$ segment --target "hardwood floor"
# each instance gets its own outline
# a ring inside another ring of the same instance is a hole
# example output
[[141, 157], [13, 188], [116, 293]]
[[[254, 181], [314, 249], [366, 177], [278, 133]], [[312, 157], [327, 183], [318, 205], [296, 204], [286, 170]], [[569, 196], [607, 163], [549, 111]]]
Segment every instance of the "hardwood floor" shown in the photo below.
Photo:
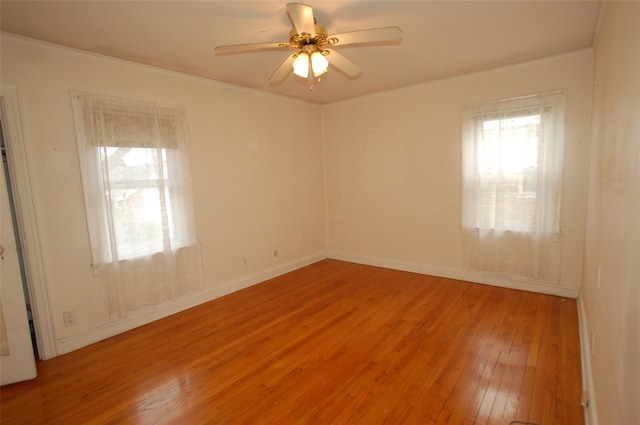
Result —
[[39, 376], [34, 380], [1, 388], [1, 424], [273, 424], [510, 424], [513, 420], [547, 425], [584, 423], [580, 403], [581, 383], [576, 300], [487, 286], [331, 260], [325, 260], [296, 271], [38, 365]]

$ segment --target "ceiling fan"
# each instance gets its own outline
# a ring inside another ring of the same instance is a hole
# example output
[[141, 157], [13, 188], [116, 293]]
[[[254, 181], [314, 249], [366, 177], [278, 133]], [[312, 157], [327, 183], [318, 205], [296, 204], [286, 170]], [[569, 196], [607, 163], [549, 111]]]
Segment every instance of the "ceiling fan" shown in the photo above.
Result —
[[362, 30], [329, 35], [325, 28], [317, 24], [312, 7], [299, 3], [288, 3], [287, 9], [294, 28], [290, 32], [288, 42], [275, 42], [240, 44], [219, 46], [214, 49], [218, 52], [238, 52], [254, 50], [291, 48], [297, 51], [287, 57], [269, 78], [269, 83], [277, 83], [283, 80], [292, 67], [294, 74], [304, 78], [312, 77], [319, 78], [328, 70], [329, 63], [350, 77], [354, 77], [362, 73], [362, 69], [352, 61], [331, 48], [345, 45], [393, 41], [399, 41], [402, 37], [402, 30], [395, 26]]

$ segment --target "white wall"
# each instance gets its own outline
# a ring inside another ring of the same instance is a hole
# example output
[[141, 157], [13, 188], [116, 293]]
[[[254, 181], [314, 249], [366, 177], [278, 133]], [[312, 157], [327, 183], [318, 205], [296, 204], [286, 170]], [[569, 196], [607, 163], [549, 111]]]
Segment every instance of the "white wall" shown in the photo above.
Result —
[[[175, 73], [36, 43], [4, 34], [1, 40], [1, 80], [17, 84], [22, 110], [23, 129], [46, 277], [46, 284], [58, 353], [62, 353], [179, 310], [326, 257], [324, 187], [320, 110], [317, 106]], [[201, 243], [204, 271], [204, 290], [177, 303], [170, 302], [133, 312], [128, 319], [110, 321], [97, 280], [92, 273], [70, 97], [72, 90], [150, 101], [186, 108], [191, 135], [191, 165], [198, 236]], [[76, 311], [77, 325], [64, 328], [62, 317], [65, 311]]]
[[[576, 297], [581, 278], [589, 151], [592, 69], [592, 52], [588, 50], [509, 67], [432, 82], [333, 104], [323, 108], [327, 185], [329, 256], [445, 276], [572, 296]], [[461, 120], [463, 105], [477, 102], [549, 91], [566, 89], [566, 141], [561, 228], [563, 233], [561, 281], [558, 286], [538, 282], [505, 280], [499, 277], [467, 272], [463, 266], [461, 235]]]
[[634, 424], [640, 422], [640, 119], [640, 2], [604, 2], [595, 49], [594, 101], [593, 118], [593, 144], [590, 180], [584, 275], [580, 299], [583, 325], [583, 360], [587, 369], [586, 377], [592, 401], [590, 416], [593, 423], [608, 424]]

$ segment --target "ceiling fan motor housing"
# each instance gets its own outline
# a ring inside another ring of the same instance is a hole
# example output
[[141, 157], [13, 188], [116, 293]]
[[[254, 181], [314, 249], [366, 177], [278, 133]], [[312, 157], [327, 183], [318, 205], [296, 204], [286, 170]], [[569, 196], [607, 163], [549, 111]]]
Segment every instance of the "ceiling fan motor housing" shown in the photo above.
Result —
[[290, 43], [296, 45], [297, 45], [301, 48], [306, 45], [316, 45], [321, 46], [327, 42], [328, 33], [326, 29], [322, 26], [315, 24], [315, 35], [307, 34], [308, 33], [298, 34], [295, 28], [290, 31], [289, 35]]

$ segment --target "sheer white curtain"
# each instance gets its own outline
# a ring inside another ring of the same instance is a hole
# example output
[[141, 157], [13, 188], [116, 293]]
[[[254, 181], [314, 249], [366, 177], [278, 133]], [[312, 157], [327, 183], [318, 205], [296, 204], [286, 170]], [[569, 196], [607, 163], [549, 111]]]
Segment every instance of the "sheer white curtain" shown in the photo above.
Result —
[[469, 269], [505, 274], [512, 274], [545, 281], [555, 281], [559, 278], [560, 232], [559, 226], [564, 143], [564, 92], [550, 93], [468, 106], [463, 109], [463, 198], [462, 222], [465, 258]]
[[157, 304], [165, 300], [176, 300], [191, 290], [202, 289], [200, 249], [196, 237], [190, 177], [188, 136], [184, 110], [90, 94], [72, 93], [77, 132], [77, 141], [81, 167], [93, 266], [99, 278], [110, 313], [122, 316], [146, 304]]

